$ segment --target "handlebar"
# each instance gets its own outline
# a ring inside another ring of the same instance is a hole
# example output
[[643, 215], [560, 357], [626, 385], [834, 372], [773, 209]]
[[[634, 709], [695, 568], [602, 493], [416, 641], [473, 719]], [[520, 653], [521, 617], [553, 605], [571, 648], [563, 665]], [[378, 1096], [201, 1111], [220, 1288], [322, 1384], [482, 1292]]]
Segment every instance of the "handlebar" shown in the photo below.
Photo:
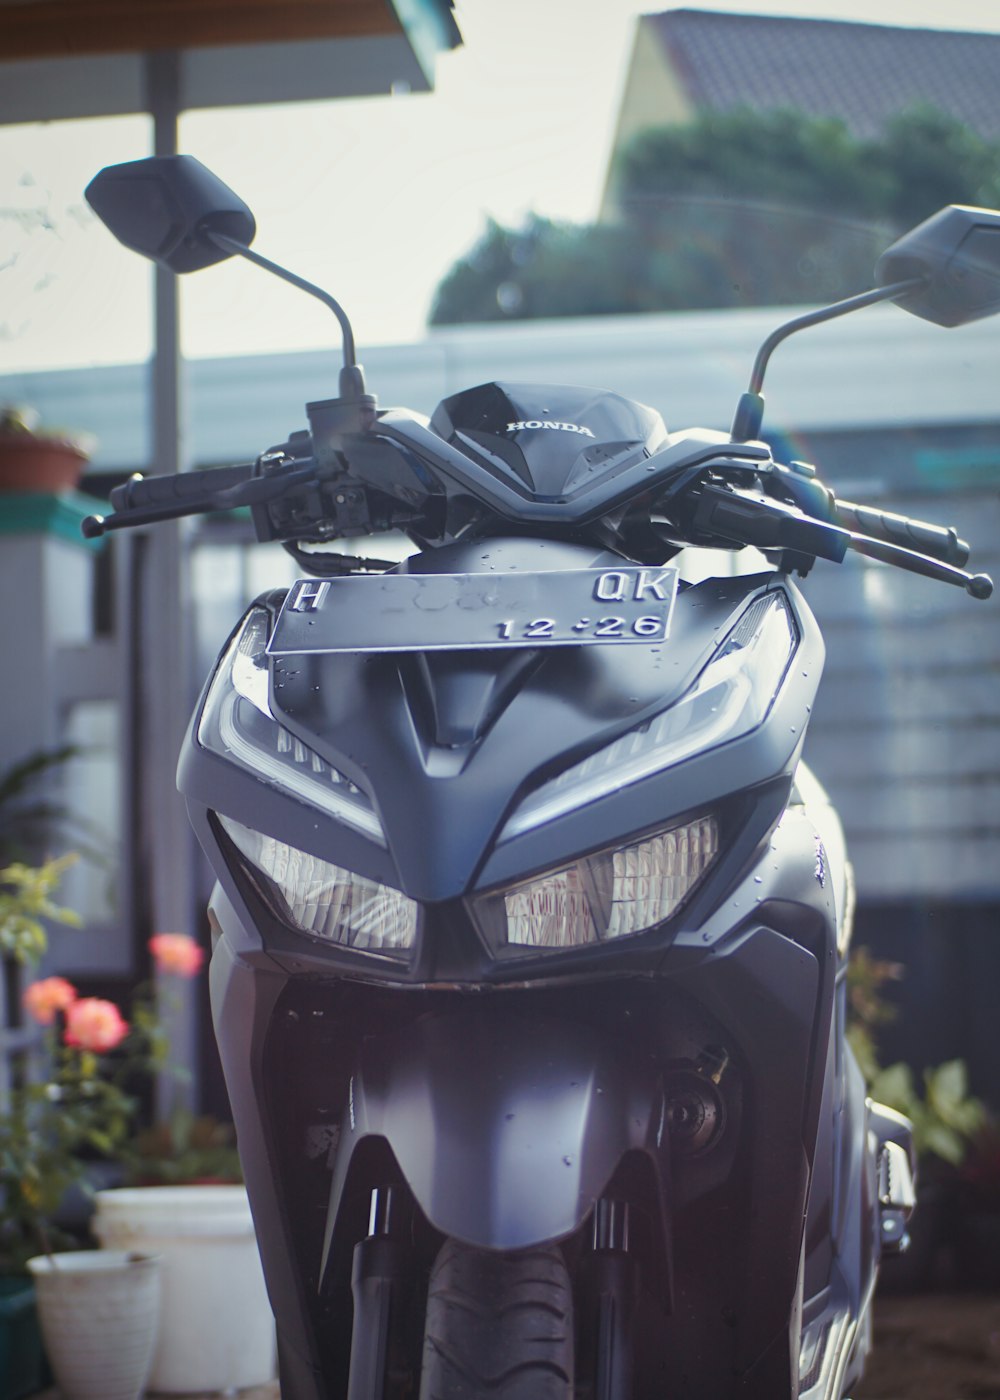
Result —
[[[137, 476], [112, 491], [113, 515], [87, 517], [82, 528], [86, 537], [192, 514], [249, 506], [258, 540], [278, 540], [290, 548], [296, 541], [328, 540], [419, 526], [429, 539], [447, 535], [448, 514], [440, 508], [451, 487], [462, 497], [465, 524], [471, 494], [481, 502], [484, 523], [510, 515], [506, 499], [476, 487], [474, 463], [427, 432], [422, 438], [410, 424], [407, 434], [393, 420], [374, 436], [346, 436], [335, 469], [287, 449], [273, 449], [257, 462], [145, 479]], [[987, 575], [970, 575], [962, 570], [970, 549], [955, 530], [836, 498], [817, 478], [770, 461], [765, 450], [753, 460], [705, 451], [700, 442], [694, 453], [671, 465], [659, 506], [691, 543], [749, 545], [784, 556], [783, 567], [806, 572], [815, 557], [840, 562], [849, 550], [961, 587], [977, 598], [989, 597], [993, 586]], [[425, 476], [410, 467], [404, 477], [394, 475], [395, 437], [418, 452]], [[559, 522], [561, 501], [546, 501], [553, 524]], [[436, 510], [425, 509], [415, 484], [420, 481]]]
[[[145, 478], [137, 474], [109, 493], [116, 512], [109, 517], [95, 515], [84, 518], [80, 529], [86, 538], [96, 538], [111, 530], [151, 524], [190, 515], [243, 507], [264, 507], [295, 487], [313, 479], [313, 467], [290, 460], [260, 476], [252, 463]], [[277, 538], [272, 532], [267, 538]]]
[[882, 511], [837, 498], [834, 502], [834, 522], [854, 534], [858, 534], [897, 545], [908, 550], [927, 555], [957, 567], [963, 566], [968, 560], [970, 552], [968, 544], [959, 537], [956, 530], [890, 512]]
[[242, 484], [252, 476], [254, 469], [252, 464], [239, 464], [232, 466], [190, 471], [162, 476], [144, 477], [137, 474], [121, 485], [110, 490], [109, 498], [116, 511], [154, 509], [189, 505], [197, 509], [203, 508], [209, 500], [220, 492]]

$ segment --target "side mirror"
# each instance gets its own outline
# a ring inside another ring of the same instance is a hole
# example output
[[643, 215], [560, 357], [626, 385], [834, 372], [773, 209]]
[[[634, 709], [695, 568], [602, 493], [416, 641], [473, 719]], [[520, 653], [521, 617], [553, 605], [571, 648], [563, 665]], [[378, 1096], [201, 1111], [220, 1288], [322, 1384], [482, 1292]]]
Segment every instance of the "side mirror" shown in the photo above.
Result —
[[178, 274], [197, 270], [231, 257], [236, 250], [219, 246], [211, 237], [214, 232], [247, 247], [253, 240], [256, 230], [254, 216], [242, 200], [198, 160], [186, 154], [148, 158], [103, 168], [86, 187], [85, 197], [96, 214], [121, 243]]
[[904, 235], [879, 257], [875, 270], [876, 284], [883, 287], [914, 277], [923, 277], [926, 285], [898, 297], [896, 304], [913, 314], [943, 326], [956, 326], [1000, 312], [1000, 211], [951, 204]]

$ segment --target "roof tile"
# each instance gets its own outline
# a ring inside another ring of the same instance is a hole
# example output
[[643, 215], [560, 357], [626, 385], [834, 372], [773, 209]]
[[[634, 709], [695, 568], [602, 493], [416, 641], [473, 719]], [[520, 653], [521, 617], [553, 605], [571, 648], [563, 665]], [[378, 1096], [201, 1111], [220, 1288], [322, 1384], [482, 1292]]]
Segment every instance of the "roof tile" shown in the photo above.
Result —
[[895, 113], [924, 102], [951, 114], [988, 139], [1000, 139], [1000, 35], [881, 26], [874, 24], [682, 10], [644, 16], [644, 22], [652, 25], [671, 56], [694, 105], [722, 110], [745, 106], [761, 109], [790, 106], [811, 114], [839, 116], [858, 137], [875, 138]]

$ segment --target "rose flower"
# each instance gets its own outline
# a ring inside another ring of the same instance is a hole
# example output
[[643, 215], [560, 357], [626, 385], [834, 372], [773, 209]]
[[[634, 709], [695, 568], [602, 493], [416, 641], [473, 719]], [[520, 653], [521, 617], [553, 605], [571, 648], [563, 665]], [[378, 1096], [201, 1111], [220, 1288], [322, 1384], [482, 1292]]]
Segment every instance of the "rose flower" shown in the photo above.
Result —
[[75, 987], [66, 979], [58, 976], [52, 976], [30, 984], [23, 993], [23, 1004], [31, 1016], [42, 1025], [52, 1025], [57, 1012], [66, 1012], [78, 998]]
[[175, 974], [185, 978], [191, 978], [198, 973], [204, 960], [204, 952], [190, 935], [180, 933], [161, 933], [153, 936], [149, 941], [149, 948], [160, 972]]
[[115, 1048], [124, 1038], [128, 1032], [129, 1026], [113, 1003], [97, 998], [85, 998], [75, 1001], [66, 1014], [65, 1041], [67, 1045], [98, 1053], [102, 1053]]

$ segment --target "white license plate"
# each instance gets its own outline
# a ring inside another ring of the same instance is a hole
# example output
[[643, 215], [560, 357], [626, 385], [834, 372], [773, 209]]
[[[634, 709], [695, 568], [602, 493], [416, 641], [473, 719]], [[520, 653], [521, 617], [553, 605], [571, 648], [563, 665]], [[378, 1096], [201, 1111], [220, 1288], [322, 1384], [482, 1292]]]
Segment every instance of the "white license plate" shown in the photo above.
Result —
[[619, 569], [455, 574], [389, 574], [296, 582], [287, 595], [267, 650], [273, 655], [334, 652], [448, 650], [592, 644], [658, 644], [667, 639], [679, 575], [675, 568], [624, 566]]

